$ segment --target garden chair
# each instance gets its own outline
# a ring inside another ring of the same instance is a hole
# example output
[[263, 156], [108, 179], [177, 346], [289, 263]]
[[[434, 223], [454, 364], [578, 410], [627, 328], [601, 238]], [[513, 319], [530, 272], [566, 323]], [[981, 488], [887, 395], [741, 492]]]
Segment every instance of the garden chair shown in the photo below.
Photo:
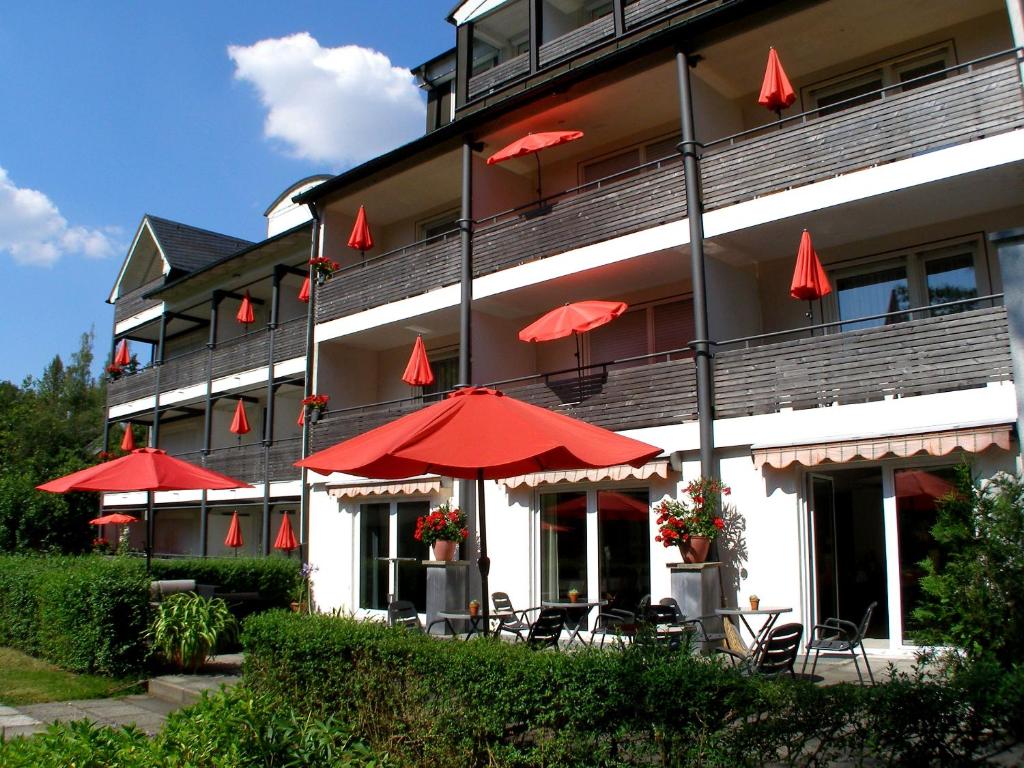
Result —
[[856, 651], [859, 646], [872, 686], [875, 683], [863, 643], [864, 636], [870, 623], [873, 612], [877, 605], [877, 600], [869, 605], [859, 625], [836, 618], [829, 618], [822, 624], [816, 624], [812, 629], [802, 669], [802, 675], [812, 650], [815, 654], [814, 663], [812, 667], [812, 678], [814, 675], [819, 656], [822, 651], [836, 653], [850, 652], [861, 684], [863, 684], [863, 678], [859, 665]]
[[675, 626], [690, 626], [693, 630], [692, 641], [695, 648], [703, 647], [707, 644], [718, 643], [725, 639], [724, 633], [715, 633], [707, 631], [706, 620], [721, 620], [719, 616], [712, 615], [689, 619], [683, 613], [676, 599], [672, 597], [667, 597], [659, 600], [659, 605], [671, 608], [675, 615]]
[[543, 610], [539, 607], [534, 607], [521, 610], [515, 609], [507, 593], [503, 592], [492, 592], [492, 603], [496, 612], [509, 615], [499, 617], [499, 625], [496, 633], [507, 632], [516, 636], [519, 641], [524, 641], [531, 630], [531, 623], [527, 617], [530, 613]]
[[396, 600], [388, 604], [388, 625], [394, 627], [403, 627], [410, 631], [421, 634], [430, 634], [433, 627], [439, 624], [444, 624], [445, 619], [438, 619], [430, 623], [425, 631], [420, 619], [418, 612], [414, 604], [407, 600]]
[[776, 676], [788, 673], [791, 677], [795, 677], [794, 667], [803, 633], [803, 625], [798, 623], [790, 623], [773, 628], [753, 655], [745, 655], [729, 649], [716, 649], [717, 653], [727, 655], [735, 666], [741, 668], [745, 673], [767, 676]]
[[526, 642], [532, 649], [537, 650], [552, 647], [557, 648], [558, 642], [565, 625], [566, 614], [562, 609], [552, 608], [546, 608], [541, 610], [537, 617], [530, 627]]
[[604, 646], [605, 641], [610, 634], [615, 635], [617, 631], [629, 631], [635, 626], [636, 620], [635, 614], [628, 610], [612, 608], [598, 614], [595, 623], [595, 627], [591, 632], [590, 642], [591, 646], [600, 639], [600, 647]]

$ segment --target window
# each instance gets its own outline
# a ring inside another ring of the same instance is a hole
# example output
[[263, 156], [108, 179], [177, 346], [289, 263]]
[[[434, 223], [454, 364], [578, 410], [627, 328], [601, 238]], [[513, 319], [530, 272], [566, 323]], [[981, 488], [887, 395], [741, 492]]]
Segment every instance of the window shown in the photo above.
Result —
[[[429, 558], [428, 546], [414, 539], [416, 519], [429, 511], [429, 501], [397, 501], [362, 504], [359, 508], [359, 607], [364, 609], [385, 610], [390, 599], [411, 600], [420, 612], [426, 611], [426, 574], [419, 561]], [[393, 568], [389, 558], [410, 558]]]
[[982, 259], [983, 250], [976, 238], [949, 245], [924, 247], [888, 255], [881, 260], [837, 272], [834, 282], [837, 318], [843, 320], [885, 313], [900, 313], [889, 317], [851, 323], [841, 327], [844, 331], [902, 322], [917, 317], [930, 317], [946, 315], [977, 308], [975, 302], [944, 307], [949, 303], [975, 298], [987, 291]]
[[442, 393], [452, 390], [458, 384], [459, 368], [459, 360], [457, 356], [429, 361], [434, 375], [434, 382], [421, 388], [424, 402], [432, 402], [442, 399]]
[[638, 174], [640, 170], [631, 170], [644, 163], [677, 156], [676, 146], [680, 140], [679, 134], [638, 145], [602, 158], [581, 164], [580, 178], [583, 185], [626, 171], [633, 171], [619, 176], [615, 180], [623, 179]]
[[[632, 309], [613, 321], [586, 334], [589, 343], [590, 363], [595, 364], [626, 358], [653, 354], [684, 348], [694, 337], [692, 299], [675, 299]], [[623, 365], [633, 365], [660, 361], [664, 358], [653, 358]], [[688, 352], [676, 356], [689, 356]]]
[[458, 226], [457, 222], [460, 216], [460, 211], [456, 208], [423, 222], [418, 225], [418, 234], [420, 240], [428, 240], [446, 234], [453, 236], [457, 235]]
[[526, 53], [529, 49], [529, 13], [527, 0], [514, 0], [477, 19], [472, 22], [472, 65], [471, 74], [475, 76], [497, 65]]
[[851, 72], [805, 88], [807, 109], [819, 109], [819, 116], [825, 116], [850, 107], [878, 100], [883, 97], [878, 91], [885, 87], [923, 78], [900, 89], [906, 91], [944, 79], [942, 71], [956, 62], [951, 41], [933, 48], [889, 59], [869, 68]]
[[550, 42], [611, 13], [613, 4], [605, 0], [543, 0], [542, 6], [541, 25], [542, 44]]

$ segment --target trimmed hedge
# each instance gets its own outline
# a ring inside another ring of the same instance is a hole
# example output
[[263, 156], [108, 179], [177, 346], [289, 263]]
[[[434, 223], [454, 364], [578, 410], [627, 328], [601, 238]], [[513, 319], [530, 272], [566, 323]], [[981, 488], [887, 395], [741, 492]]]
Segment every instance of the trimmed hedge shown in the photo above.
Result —
[[146, 649], [140, 639], [149, 622], [148, 583], [143, 562], [124, 558], [78, 557], [0, 556], [0, 643], [46, 659], [70, 671], [121, 676], [139, 673], [145, 665]]
[[153, 579], [192, 579], [201, 584], [216, 584], [221, 592], [259, 592], [262, 601], [269, 607], [287, 608], [300, 580], [300, 564], [298, 560], [275, 557], [234, 557], [230, 558], [215, 558], [157, 559], [152, 562]]
[[403, 765], [474, 766], [804, 765], [868, 759], [900, 764], [970, 764], [1022, 735], [1024, 670], [1007, 673], [987, 663], [954, 669], [945, 676], [893, 675], [890, 682], [871, 688], [847, 685], [823, 687], [805, 681], [752, 679], [700, 657], [670, 653], [658, 647], [634, 646], [623, 651], [532, 652], [523, 645], [493, 642], [446, 642], [375, 624], [336, 618], [271, 612], [247, 619], [244, 629], [246, 685], [315, 718], [335, 713], [378, 753], [389, 753]]

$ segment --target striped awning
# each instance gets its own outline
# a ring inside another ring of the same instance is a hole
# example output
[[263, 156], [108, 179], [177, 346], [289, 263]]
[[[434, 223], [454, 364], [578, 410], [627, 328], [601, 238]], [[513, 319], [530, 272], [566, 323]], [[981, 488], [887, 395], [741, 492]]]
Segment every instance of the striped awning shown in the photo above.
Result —
[[631, 479], [643, 480], [653, 477], [667, 479], [671, 470], [669, 459], [658, 459], [647, 463], [638, 468], [627, 465], [618, 465], [597, 469], [569, 470], [541, 472], [511, 477], [497, 481], [508, 488], [527, 487], [535, 487], [544, 484], [616, 481]]
[[840, 463], [862, 460], [877, 460], [887, 458], [903, 458], [921, 455], [934, 456], [945, 456], [956, 452], [979, 453], [993, 446], [1010, 451], [1013, 425], [998, 425], [914, 434], [791, 446], [752, 446], [752, 457], [757, 470], [766, 466], [781, 470], [795, 463], [810, 467], [828, 463]]
[[427, 476], [394, 481], [377, 481], [328, 486], [328, 495], [338, 498], [353, 498], [373, 496], [402, 496], [427, 495], [438, 492], [444, 487], [450, 487], [450, 482], [438, 476]]

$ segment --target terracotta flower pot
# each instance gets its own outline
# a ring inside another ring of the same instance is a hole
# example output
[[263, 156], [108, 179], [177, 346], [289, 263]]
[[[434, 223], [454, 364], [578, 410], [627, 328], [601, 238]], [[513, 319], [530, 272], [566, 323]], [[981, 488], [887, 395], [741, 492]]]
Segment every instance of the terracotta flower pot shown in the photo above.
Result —
[[684, 563], [702, 563], [706, 561], [711, 543], [711, 539], [707, 537], [691, 536], [688, 542], [683, 542], [678, 545]]
[[433, 555], [435, 561], [454, 561], [456, 558], [458, 543], [453, 541], [439, 540], [434, 542], [433, 547]]
[[572, 592], [568, 593], [568, 598], [571, 603], [576, 603], [578, 599], [578, 593], [575, 593]]

